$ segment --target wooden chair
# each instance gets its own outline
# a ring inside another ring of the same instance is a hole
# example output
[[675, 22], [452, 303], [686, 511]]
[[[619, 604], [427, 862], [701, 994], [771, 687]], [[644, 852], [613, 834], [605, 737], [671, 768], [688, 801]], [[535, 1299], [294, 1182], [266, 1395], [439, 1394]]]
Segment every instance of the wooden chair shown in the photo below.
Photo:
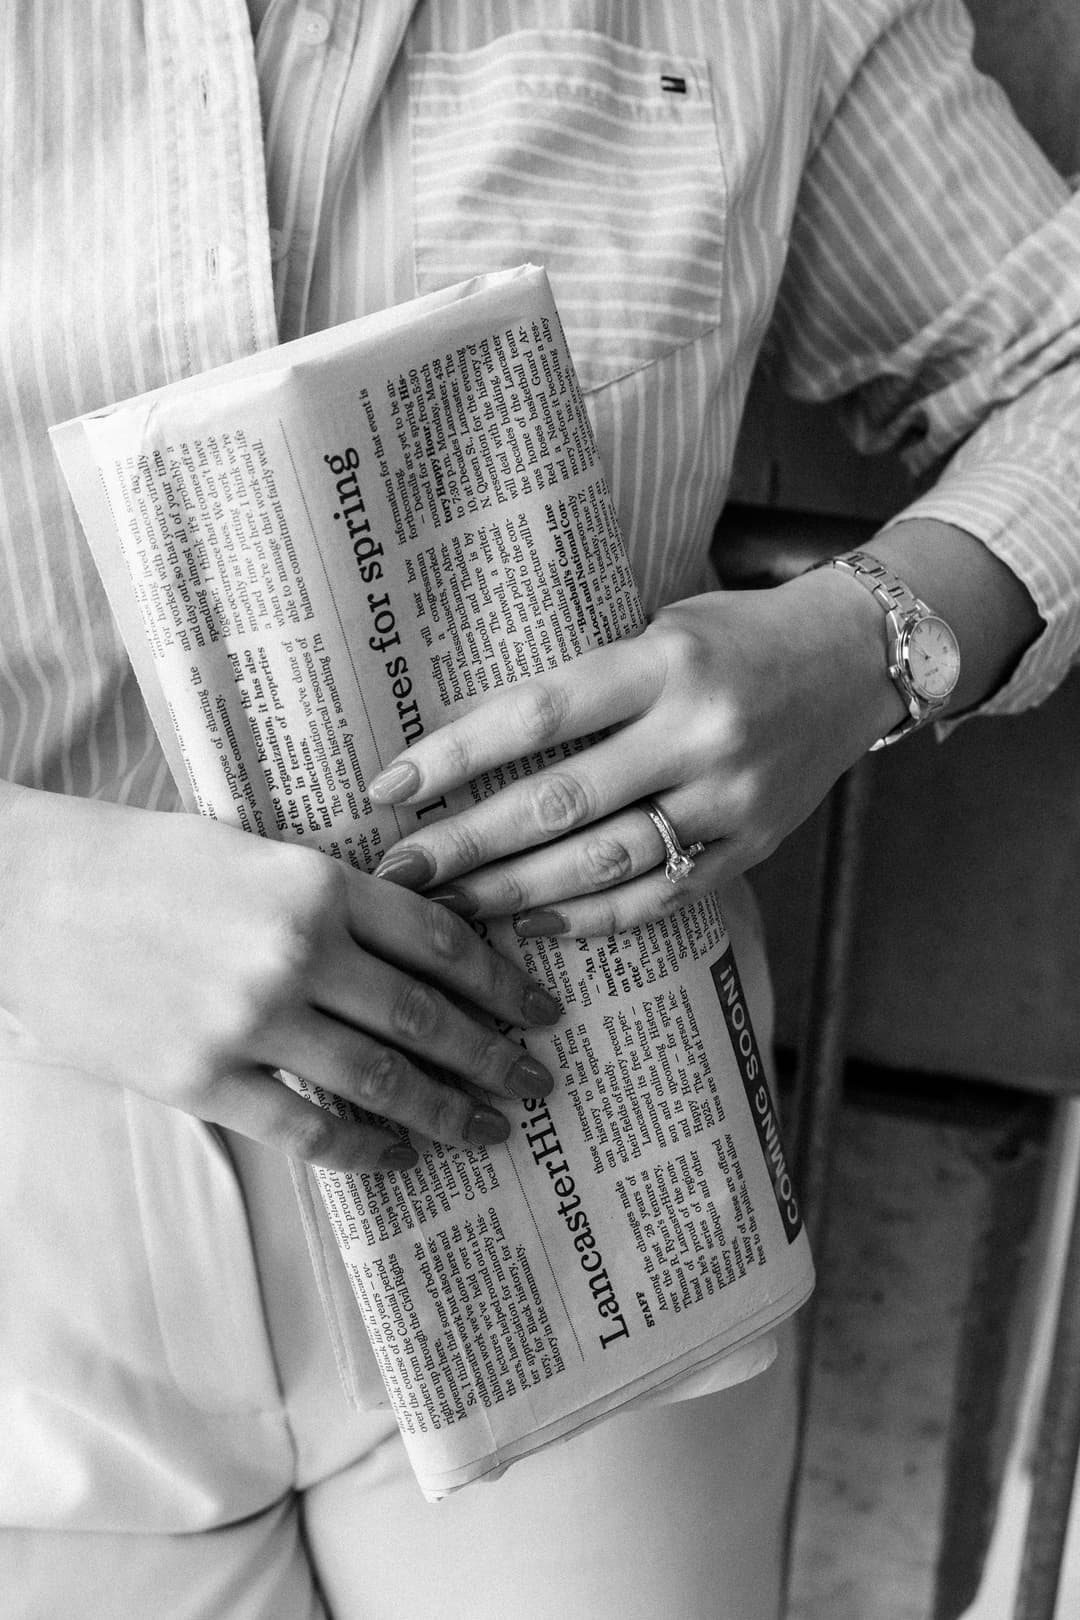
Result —
[[[809, 1235], [821, 1251], [829, 1217], [834, 1152], [846, 1061], [853, 1048], [853, 993], [857, 993], [854, 955], [859, 899], [865, 872], [865, 838], [875, 770], [885, 755], [861, 761], [834, 786], [824, 812], [809, 933], [794, 1101], [788, 1132]], [[1080, 1445], [1080, 1204], [1078, 1200], [1068, 1245], [1051, 1368], [1034, 1471], [1034, 1489], [1014, 1620], [1053, 1620]], [[727, 589], [778, 586], [830, 554], [859, 546], [877, 526], [868, 521], [736, 505], [727, 509], [718, 528], [715, 558]], [[803, 1398], [797, 1457], [802, 1458], [814, 1348], [813, 1304], [802, 1316], [800, 1376]], [[1021, 1081], [1064, 1091], [1080, 1082], [1065, 1058], [1056, 1075], [992, 1071], [990, 1078]], [[952, 1072], [980, 1073], [980, 1053], [957, 1055], [964, 1041], [952, 1041]], [[901, 1049], [894, 1057], [901, 1068], [910, 1055]], [[1080, 1025], [1080, 992], [1076, 992], [1074, 1013]], [[794, 1508], [789, 1521], [789, 1556], [794, 1526]], [[934, 1620], [953, 1620], [940, 1607]], [[780, 893], [790, 886], [781, 876]], [[1074, 885], [1080, 900], [1080, 873]]]

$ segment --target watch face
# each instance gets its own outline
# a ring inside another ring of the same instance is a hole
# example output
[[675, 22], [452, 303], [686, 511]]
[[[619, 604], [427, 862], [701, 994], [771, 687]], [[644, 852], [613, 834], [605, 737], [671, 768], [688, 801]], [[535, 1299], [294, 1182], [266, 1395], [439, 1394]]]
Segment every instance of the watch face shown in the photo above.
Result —
[[959, 647], [954, 633], [946, 622], [935, 615], [927, 615], [910, 625], [905, 634], [903, 655], [906, 673], [917, 695], [931, 702], [940, 703], [953, 691], [959, 678], [960, 662]]

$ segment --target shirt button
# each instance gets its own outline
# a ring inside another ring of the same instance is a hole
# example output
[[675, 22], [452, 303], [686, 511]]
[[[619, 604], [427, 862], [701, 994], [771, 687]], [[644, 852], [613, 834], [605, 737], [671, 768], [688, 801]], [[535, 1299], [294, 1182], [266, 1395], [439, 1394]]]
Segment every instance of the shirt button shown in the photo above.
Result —
[[305, 42], [313, 46], [323, 45], [327, 40], [330, 33], [330, 22], [326, 17], [316, 11], [308, 11], [305, 16], [301, 31]]
[[270, 228], [269, 233], [269, 239], [270, 255], [272, 262], [277, 263], [287, 255], [289, 247], [289, 239], [287, 233], [279, 228]]

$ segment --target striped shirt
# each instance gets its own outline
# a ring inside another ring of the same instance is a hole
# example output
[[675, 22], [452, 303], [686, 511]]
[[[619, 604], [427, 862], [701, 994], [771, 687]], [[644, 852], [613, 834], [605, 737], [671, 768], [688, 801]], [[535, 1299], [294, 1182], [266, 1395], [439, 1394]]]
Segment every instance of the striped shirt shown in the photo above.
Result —
[[750, 376], [761, 355], [788, 389], [807, 399], [842, 398], [859, 443], [899, 446], [915, 471], [949, 460], [937, 485], [913, 509], [969, 529], [1007, 561], [1034, 596], [1046, 628], [988, 710], [1015, 711], [1046, 696], [1080, 648], [1080, 203], [1016, 124], [1001, 93], [971, 69], [969, 20], [956, 0], [426, 0], [250, 0], [16, 0], [0, 12], [0, 724], [0, 774], [33, 786], [154, 806], [175, 804], [172, 787], [47, 442], [50, 423], [473, 274], [530, 260], [547, 265], [647, 606], [702, 589]]

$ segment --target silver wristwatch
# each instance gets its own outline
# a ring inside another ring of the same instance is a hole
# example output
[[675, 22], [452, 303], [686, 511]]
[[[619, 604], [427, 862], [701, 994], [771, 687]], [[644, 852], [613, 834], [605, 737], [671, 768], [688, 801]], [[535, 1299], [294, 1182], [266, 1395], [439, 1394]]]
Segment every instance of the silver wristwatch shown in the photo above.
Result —
[[817, 566], [832, 566], [851, 576], [873, 595], [886, 613], [886, 644], [888, 673], [907, 705], [908, 716], [872, 746], [872, 750], [888, 747], [935, 717], [943, 708], [959, 679], [960, 651], [957, 637], [946, 621], [921, 601], [899, 577], [867, 552], [856, 551], [827, 559]]

